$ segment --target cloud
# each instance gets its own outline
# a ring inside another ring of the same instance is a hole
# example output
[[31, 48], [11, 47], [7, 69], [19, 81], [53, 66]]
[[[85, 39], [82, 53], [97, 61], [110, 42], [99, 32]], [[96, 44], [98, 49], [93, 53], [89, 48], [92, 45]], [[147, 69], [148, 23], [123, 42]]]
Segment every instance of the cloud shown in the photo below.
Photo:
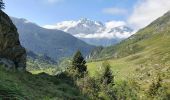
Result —
[[[85, 32], [80, 32], [79, 29], [77, 30], [76, 34], [74, 33], [70, 33], [71, 34], [75, 36], [75, 37], [87, 39], [104, 39], [102, 38], [107, 39], [112, 39], [116, 38], [116, 39], [120, 38], [118, 39], [123, 39], [128, 37], [132, 35], [132, 34], [131, 30], [126, 29], [124, 26], [126, 26], [126, 22], [122, 21], [118, 21], [112, 20], [114, 21], [110, 21], [103, 24], [105, 26], [96, 26], [96, 28], [92, 29], [93, 31], [93, 33], [86, 33], [89, 31]], [[69, 33], [70, 32], [68, 30], [73, 28], [74, 29], [75, 27], [75, 32], [77, 28], [80, 23], [78, 22], [80, 21], [63, 21], [63, 22], [52, 25], [47, 25], [43, 26], [44, 28], [51, 29], [56, 29], [64, 31]], [[82, 30], [87, 30], [85, 26], [87, 25], [85, 24], [81, 24], [84, 25], [85, 25], [83, 29], [82, 27]], [[97, 25], [95, 22], [93, 23]]]
[[130, 25], [136, 29], [138, 29], [142, 28], [146, 26], [150, 23], [155, 20], [159, 17], [163, 15], [165, 13], [170, 10], [170, 0], [138, 0], [140, 1], [136, 4], [132, 13], [128, 19], [128, 21], [127, 21]]
[[127, 10], [126, 9], [118, 8], [105, 8], [101, 11], [104, 13], [114, 15], [120, 14], [123, 15], [127, 13]]
[[105, 25], [107, 28], [119, 27], [120, 26], [125, 26], [127, 24], [123, 21], [108, 21], [110, 22], [106, 22]]
[[133, 34], [130, 32], [122, 32], [124, 33], [116, 32], [109, 33], [107, 32], [103, 32], [101, 33], [87, 34], [82, 33], [74, 35], [76, 37], [80, 38], [93, 39], [105, 39], [103, 38], [108, 39], [114, 39], [112, 38], [119, 39], [123, 39], [127, 38]]

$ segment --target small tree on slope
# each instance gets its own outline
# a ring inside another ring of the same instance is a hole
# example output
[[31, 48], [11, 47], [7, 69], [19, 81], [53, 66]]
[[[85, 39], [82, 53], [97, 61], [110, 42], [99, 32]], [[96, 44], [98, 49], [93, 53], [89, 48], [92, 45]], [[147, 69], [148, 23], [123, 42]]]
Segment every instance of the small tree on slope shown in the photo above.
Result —
[[78, 77], [84, 77], [84, 75], [87, 71], [86, 61], [85, 60], [80, 51], [77, 51], [73, 58], [72, 64], [72, 68], [76, 73], [77, 71]]
[[102, 65], [103, 68], [104, 66], [104, 70], [103, 70], [101, 82], [106, 85], [111, 84], [109, 83], [113, 83], [114, 77], [112, 73], [111, 67], [109, 63], [108, 62], [104, 62]]

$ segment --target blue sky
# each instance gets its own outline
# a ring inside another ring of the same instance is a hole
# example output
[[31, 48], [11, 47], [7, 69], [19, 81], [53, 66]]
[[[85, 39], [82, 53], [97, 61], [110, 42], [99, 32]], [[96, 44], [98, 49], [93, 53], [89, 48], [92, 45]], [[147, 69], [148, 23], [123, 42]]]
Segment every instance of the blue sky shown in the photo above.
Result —
[[6, 7], [5, 12], [9, 15], [15, 17], [28, 19], [29, 21], [34, 22], [42, 26], [52, 24], [54, 24], [58, 22], [69, 20], [77, 20], [81, 18], [87, 18], [98, 21], [105, 22], [113, 20], [116, 21], [123, 21], [127, 23], [129, 25], [137, 29], [144, 27], [157, 18], [161, 16], [169, 10], [170, 10], [170, 0], [4, 0], [6, 4]]
[[[128, 15], [133, 9], [133, 7], [136, 2], [136, 0], [5, 0], [6, 6], [5, 12], [14, 17], [25, 18], [34, 22], [35, 22], [40, 25], [51, 24], [62, 21], [67, 20], [76, 20], [82, 18], [88, 18], [94, 20], [105, 22], [111, 20], [126, 20]], [[110, 11], [108, 10], [112, 11], [113, 9], [117, 9], [115, 13], [108, 12]], [[120, 10], [120, 11], [117, 10], [121, 9]]]

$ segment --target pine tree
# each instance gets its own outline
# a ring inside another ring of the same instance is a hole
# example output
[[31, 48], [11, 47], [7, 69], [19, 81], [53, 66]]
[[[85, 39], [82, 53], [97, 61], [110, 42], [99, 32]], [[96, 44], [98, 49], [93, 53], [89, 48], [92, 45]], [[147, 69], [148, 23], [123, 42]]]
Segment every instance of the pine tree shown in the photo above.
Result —
[[113, 80], [114, 77], [112, 73], [111, 67], [109, 63], [108, 62], [104, 62], [102, 65], [102, 66], [104, 69], [102, 75], [102, 77], [101, 82], [105, 85], [109, 85], [107, 84], [113, 83], [114, 78]]
[[3, 9], [5, 9], [5, 2], [4, 4], [3, 0], [0, 0], [0, 10]]
[[79, 76], [81, 77], [85, 76], [84, 75], [87, 71], [86, 61], [85, 60], [80, 51], [77, 51], [73, 58], [72, 64], [72, 68], [77, 71], [74, 72], [78, 72]]

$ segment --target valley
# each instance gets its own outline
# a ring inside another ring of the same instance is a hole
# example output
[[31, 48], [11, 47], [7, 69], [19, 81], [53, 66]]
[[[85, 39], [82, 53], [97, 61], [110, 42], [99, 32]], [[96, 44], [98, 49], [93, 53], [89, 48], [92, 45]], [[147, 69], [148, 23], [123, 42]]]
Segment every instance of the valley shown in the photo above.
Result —
[[[150, 24], [146, 25], [139, 29], [132, 28], [129, 21], [134, 17], [132, 16], [125, 21], [124, 17], [129, 16], [125, 9], [111, 8], [106, 8], [101, 12], [106, 13], [111, 13], [112, 15], [116, 13], [122, 14], [123, 18], [119, 17], [115, 18], [117, 21], [107, 21], [109, 17], [100, 16], [103, 22], [93, 20], [86, 18], [79, 18], [83, 16], [72, 18], [75, 20], [68, 20], [71, 16], [75, 16], [72, 10], [71, 14], [67, 12], [70, 16], [64, 16], [61, 12], [58, 18], [66, 21], [59, 21], [55, 24], [39, 25], [24, 18], [10, 17], [8, 14], [9, 8], [5, 9], [5, 3], [1, 0], [0, 1], [0, 100], [169, 100], [170, 98], [170, 11], [168, 10], [161, 16], [154, 18], [148, 17], [153, 20]], [[43, 11], [50, 15], [49, 8], [51, 12], [52, 4], [48, 5], [44, 2], [40, 6], [50, 7]], [[54, 23], [54, 16], [42, 21], [41, 17], [37, 16], [40, 20], [37, 21], [45, 23], [47, 21]], [[134, 19], [134, 21], [145, 20], [140, 15], [139, 19]], [[33, 3], [39, 3], [40, 1], [30, 1], [30, 6]], [[59, 9], [64, 2], [58, 1]], [[49, 3], [56, 3], [56, 1], [46, 1]], [[87, 13], [85, 12], [79, 11], [82, 15]], [[154, 1], [155, 4], [159, 5], [158, 1]], [[68, 8], [73, 6], [71, 2]], [[156, 5], [152, 8], [158, 8], [163, 6], [156, 7]], [[62, 9], [62, 11], [67, 11], [67, 9]], [[33, 17], [32, 13], [26, 15], [29, 15]], [[98, 2], [100, 4], [105, 6], [101, 0], [102, 4]], [[96, 20], [99, 15], [96, 14]], [[152, 3], [147, 0], [145, 2]], [[139, 9], [144, 9], [143, 6]], [[52, 15], [57, 14], [53, 12]], [[129, 3], [129, 1], [123, 1]], [[122, 21], [117, 20], [121, 19]]]

